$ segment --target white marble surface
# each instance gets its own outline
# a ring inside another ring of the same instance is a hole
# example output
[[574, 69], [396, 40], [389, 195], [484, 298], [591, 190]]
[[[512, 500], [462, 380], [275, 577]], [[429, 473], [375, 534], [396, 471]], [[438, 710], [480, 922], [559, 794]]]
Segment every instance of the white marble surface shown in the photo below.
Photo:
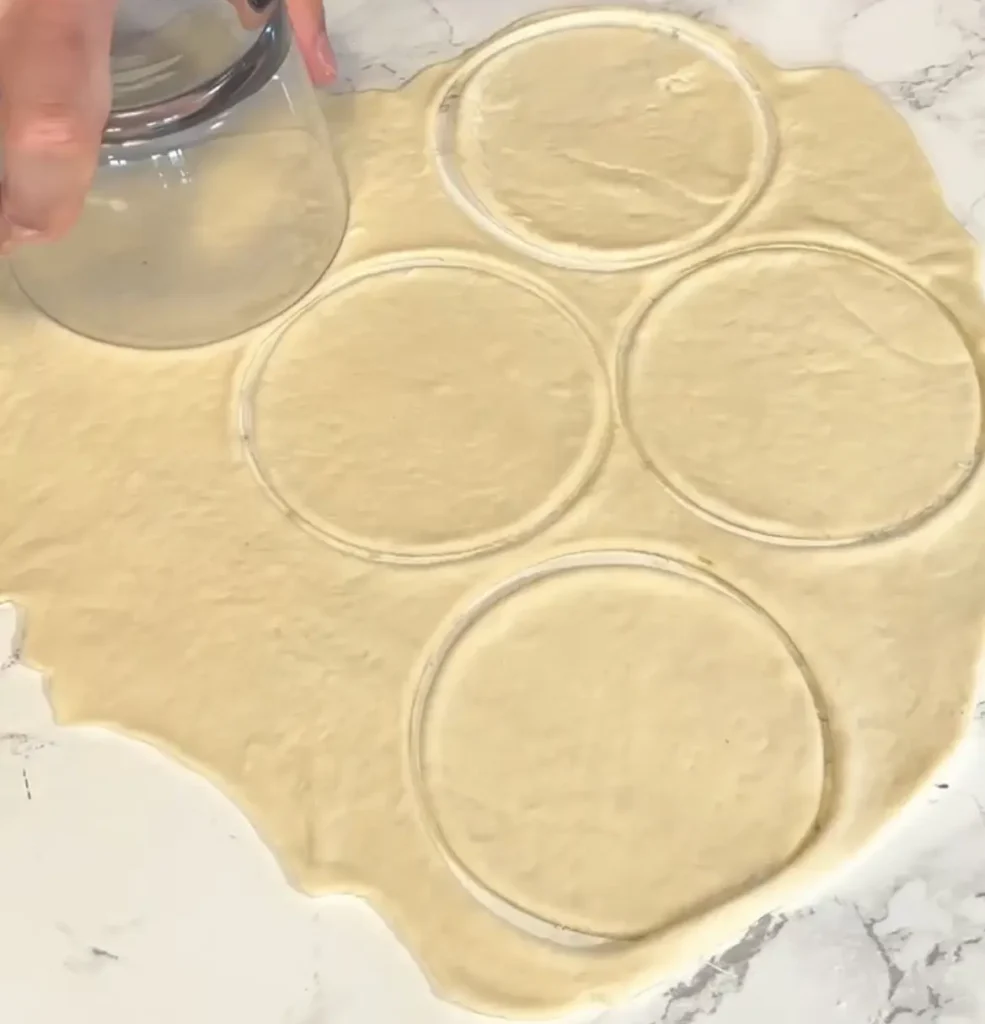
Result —
[[[18, 663], [14, 610], [0, 605], [0, 1023], [11, 1024], [480, 1024], [484, 1019], [438, 1002], [415, 966], [375, 915], [355, 899], [308, 900], [293, 893], [241, 814], [204, 781], [143, 746], [99, 730], [55, 727], [39, 678]], [[803, 909], [766, 918], [716, 960], [627, 1006], [597, 1010], [586, 1017], [594, 1024], [914, 1024], [981, 1024], [985, 1019], [985, 703], [962, 751], [935, 785], [867, 858]], [[853, 68], [889, 96], [911, 123], [933, 162], [953, 210], [981, 242], [985, 239], [985, 5], [979, 0], [685, 0], [650, 5], [683, 11], [732, 28], [782, 64], [841, 63]], [[518, 16], [560, 5], [532, 0], [327, 0], [346, 88], [393, 87], [422, 67], [452, 56]]]

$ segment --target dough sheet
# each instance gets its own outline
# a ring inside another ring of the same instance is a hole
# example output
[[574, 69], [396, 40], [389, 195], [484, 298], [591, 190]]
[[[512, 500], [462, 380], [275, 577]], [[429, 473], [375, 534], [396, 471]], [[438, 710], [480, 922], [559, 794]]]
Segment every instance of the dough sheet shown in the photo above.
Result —
[[4, 267], [0, 278], [0, 591], [24, 612], [25, 658], [45, 671], [60, 722], [105, 724], [163, 748], [206, 774], [247, 813], [300, 890], [363, 894], [393, 927], [442, 996], [493, 1014], [548, 1014], [636, 990], [737, 938], [762, 912], [794, 902], [869, 844], [951, 751], [967, 724], [985, 620], [985, 484], [981, 478], [983, 308], [975, 245], [947, 210], [930, 167], [905, 122], [870, 88], [840, 69], [780, 71], [749, 47], [686, 19], [608, 8], [522, 25], [461, 62], [429, 70], [399, 91], [328, 98], [325, 108], [351, 190], [349, 228], [337, 262], [308, 298], [279, 321], [210, 348], [119, 349], [75, 335], [35, 312]]

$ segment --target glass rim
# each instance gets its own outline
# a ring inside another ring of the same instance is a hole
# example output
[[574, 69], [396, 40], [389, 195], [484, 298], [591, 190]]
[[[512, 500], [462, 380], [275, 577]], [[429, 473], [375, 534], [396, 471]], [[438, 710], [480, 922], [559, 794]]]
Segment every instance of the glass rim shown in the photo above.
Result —
[[[126, 145], [152, 141], [176, 134], [210, 121], [261, 90], [277, 73], [287, 56], [291, 45], [290, 28], [283, 0], [267, 0], [273, 11], [256, 39], [245, 53], [227, 68], [196, 86], [160, 102], [112, 109], [103, 131], [102, 142], [104, 146]], [[251, 0], [252, 7], [263, 7], [263, 0]]]

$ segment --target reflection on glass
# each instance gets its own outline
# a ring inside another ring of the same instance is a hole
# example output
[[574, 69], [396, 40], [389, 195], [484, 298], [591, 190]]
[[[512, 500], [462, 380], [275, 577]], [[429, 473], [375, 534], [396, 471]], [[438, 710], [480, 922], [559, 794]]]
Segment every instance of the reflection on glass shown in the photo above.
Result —
[[[81, 334], [118, 344], [146, 348], [188, 348], [236, 335], [282, 312], [314, 285], [334, 257], [345, 229], [346, 196], [321, 111], [300, 60], [291, 46], [286, 19], [277, 2], [251, 31], [243, 27], [227, 0], [170, 0], [182, 9], [171, 21], [141, 35], [132, 26], [149, 0], [124, 1], [114, 40], [114, 109], [104, 139], [98, 173], [77, 226], [58, 243], [22, 248], [15, 260], [15, 272], [24, 291], [49, 316]], [[190, 90], [189, 75], [213, 75]], [[216, 52], [235, 60], [224, 68], [213, 60]], [[166, 44], [180, 48], [170, 58]]]

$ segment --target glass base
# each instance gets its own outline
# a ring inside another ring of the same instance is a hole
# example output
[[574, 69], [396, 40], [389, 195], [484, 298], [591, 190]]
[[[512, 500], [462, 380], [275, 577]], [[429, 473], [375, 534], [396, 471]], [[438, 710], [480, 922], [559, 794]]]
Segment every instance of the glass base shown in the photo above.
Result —
[[293, 52], [266, 89], [213, 123], [153, 145], [103, 147], [101, 166], [78, 224], [65, 238], [49, 245], [24, 247], [14, 256], [14, 273], [23, 291], [43, 313], [74, 332], [102, 341], [130, 347], [162, 349], [195, 347], [240, 335], [282, 313], [314, 286], [334, 259], [346, 228], [347, 198], [313, 91]]

